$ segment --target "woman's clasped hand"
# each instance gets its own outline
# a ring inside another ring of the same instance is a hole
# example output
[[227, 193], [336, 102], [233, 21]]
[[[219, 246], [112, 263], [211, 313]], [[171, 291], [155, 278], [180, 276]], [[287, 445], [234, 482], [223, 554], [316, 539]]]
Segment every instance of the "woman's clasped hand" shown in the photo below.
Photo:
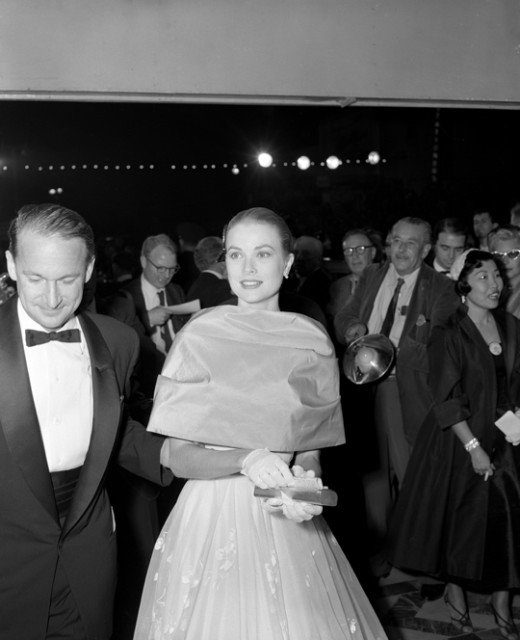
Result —
[[[288, 465], [293, 454], [273, 453], [266, 449], [258, 449], [250, 452], [243, 461], [241, 473], [245, 475], [257, 486], [263, 489], [282, 489], [296, 484], [296, 479], [311, 478], [315, 481], [316, 488], [323, 488], [321, 479], [315, 477], [315, 472], [311, 470], [305, 471], [300, 465], [294, 465], [291, 470]], [[308, 502], [294, 500], [282, 490], [280, 497], [266, 498], [261, 499], [262, 508], [269, 512], [282, 512], [285, 517], [296, 522], [307, 521], [322, 513], [322, 507]]]
[[275, 488], [294, 485], [294, 477], [288, 465], [293, 455], [294, 454], [274, 453], [266, 449], [255, 449], [248, 454], [244, 459], [242, 465], [241, 473], [247, 476], [254, 484], [262, 489]]

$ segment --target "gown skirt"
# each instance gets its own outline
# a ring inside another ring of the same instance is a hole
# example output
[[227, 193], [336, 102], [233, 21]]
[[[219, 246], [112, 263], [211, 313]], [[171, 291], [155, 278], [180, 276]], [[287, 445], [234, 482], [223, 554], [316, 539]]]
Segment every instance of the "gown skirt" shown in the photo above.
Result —
[[245, 476], [231, 476], [215, 480], [191, 480], [187, 482], [156, 543], [146, 579], [134, 639], [140, 640], [385, 640], [386, 636], [379, 621], [346, 558], [321, 515], [303, 523], [290, 522], [281, 512], [268, 512], [262, 508], [260, 499], [253, 496], [253, 484]]

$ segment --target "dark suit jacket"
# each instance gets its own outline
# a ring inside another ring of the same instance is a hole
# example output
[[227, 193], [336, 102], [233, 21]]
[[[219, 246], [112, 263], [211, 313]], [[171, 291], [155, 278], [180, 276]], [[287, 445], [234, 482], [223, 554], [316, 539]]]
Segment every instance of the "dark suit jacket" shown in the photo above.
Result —
[[322, 267], [320, 267], [305, 278], [300, 286], [295, 290], [299, 295], [314, 301], [321, 309], [325, 314], [329, 305], [330, 293], [331, 278], [328, 272]]
[[[151, 337], [156, 328], [150, 325], [141, 286], [140, 278], [136, 278], [123, 287], [106, 306], [106, 313], [135, 329], [139, 336], [140, 346], [140, 360], [137, 375], [137, 379], [139, 383], [139, 391], [149, 398], [153, 397], [154, 390], [157, 378], [161, 371], [165, 360], [165, 355], [157, 349]], [[165, 287], [167, 305], [184, 303], [185, 299], [182, 289], [177, 285], [171, 283]], [[175, 332], [179, 331], [189, 318], [189, 315], [175, 315], [171, 317], [173, 327]]]
[[93, 430], [89, 449], [66, 521], [60, 526], [26, 364], [14, 297], [0, 307], [0, 513], [0, 640], [41, 640], [45, 635], [52, 584], [58, 560], [62, 563], [89, 638], [104, 640], [111, 636], [112, 608], [116, 575], [116, 543], [109, 500], [104, 486], [109, 464], [116, 459], [129, 470], [165, 485], [172, 477], [160, 469], [159, 456], [162, 440], [146, 432], [141, 425], [125, 418], [124, 398], [138, 354], [138, 339], [132, 330], [108, 317], [87, 313], [79, 315], [91, 358], [94, 407]]
[[[147, 335], [152, 335], [156, 329], [150, 325], [142, 291], [140, 278], [136, 278], [123, 287], [122, 291], [129, 293], [134, 303], [137, 316], [144, 327]], [[173, 305], [182, 303], [186, 300], [184, 293], [180, 286], [172, 283], [165, 287], [166, 299], [167, 305]], [[187, 320], [187, 316], [177, 316], [175, 315], [171, 317], [172, 324], [175, 332], [180, 330]], [[112, 317], [117, 317], [111, 313]]]
[[[444, 324], [447, 319], [461, 303], [456, 293], [452, 281], [423, 264], [420, 269], [407, 311], [405, 323], [398, 347], [396, 361], [396, 376], [399, 390], [405, 433], [409, 443], [413, 444], [418, 430], [432, 404], [432, 396], [427, 384], [428, 364], [426, 346], [433, 327]], [[336, 315], [334, 323], [338, 340], [345, 344], [345, 333], [351, 325], [361, 322], [367, 326], [378, 291], [389, 268], [389, 263], [382, 266], [372, 264], [366, 269], [350, 302]]]

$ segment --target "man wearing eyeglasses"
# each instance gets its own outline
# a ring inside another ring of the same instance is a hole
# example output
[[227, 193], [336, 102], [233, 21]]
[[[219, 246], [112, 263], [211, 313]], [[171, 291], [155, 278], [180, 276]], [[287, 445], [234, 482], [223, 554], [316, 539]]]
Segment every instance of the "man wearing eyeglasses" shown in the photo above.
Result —
[[507, 276], [507, 282], [506, 282], [508, 294], [506, 310], [520, 319], [520, 230], [514, 226], [505, 226], [497, 229], [489, 234], [488, 241], [490, 252], [502, 262]]
[[342, 242], [343, 255], [350, 272], [349, 274], [336, 280], [331, 284], [330, 293], [329, 313], [333, 316], [345, 305], [354, 293], [362, 274], [369, 265], [373, 263], [376, 253], [376, 248], [370, 238], [367, 231], [360, 229], [351, 229], [344, 236]]
[[[168, 307], [183, 303], [185, 299], [183, 289], [170, 281], [178, 270], [176, 245], [165, 233], [145, 238], [142, 247], [140, 261], [142, 269], [141, 276], [133, 280], [122, 288], [121, 295], [109, 306], [109, 314], [135, 327], [140, 335], [145, 334], [153, 343], [158, 353], [157, 364], [150, 373], [143, 392], [152, 397], [156, 379], [172, 343], [175, 334], [185, 323], [187, 317], [174, 315]], [[134, 325], [135, 317], [139, 323], [139, 328]]]

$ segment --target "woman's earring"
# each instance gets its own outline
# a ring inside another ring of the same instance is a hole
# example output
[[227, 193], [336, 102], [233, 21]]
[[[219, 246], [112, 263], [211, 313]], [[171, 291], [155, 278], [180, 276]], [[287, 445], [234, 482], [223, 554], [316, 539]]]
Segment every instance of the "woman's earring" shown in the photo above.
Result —
[[284, 272], [283, 277], [286, 279], [288, 279], [289, 275], [289, 272]]
[[461, 299], [462, 304], [465, 304], [466, 300], [466, 296], [464, 294], [463, 296], [462, 294]]

